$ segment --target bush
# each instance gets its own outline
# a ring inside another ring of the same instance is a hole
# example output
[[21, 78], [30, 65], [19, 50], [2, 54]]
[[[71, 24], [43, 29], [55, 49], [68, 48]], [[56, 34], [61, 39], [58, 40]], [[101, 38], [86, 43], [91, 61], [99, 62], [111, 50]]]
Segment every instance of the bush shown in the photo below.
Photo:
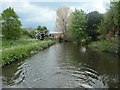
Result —
[[22, 32], [22, 36], [29, 36], [29, 32], [28, 31], [23, 29], [21, 32]]
[[117, 38], [113, 38], [108, 40], [104, 39], [96, 42], [91, 43], [89, 46], [91, 48], [95, 48], [102, 51], [107, 52], [115, 53], [118, 54], [118, 39]]
[[29, 33], [29, 37], [34, 38], [35, 38], [36, 32], [34, 31], [30, 31]]

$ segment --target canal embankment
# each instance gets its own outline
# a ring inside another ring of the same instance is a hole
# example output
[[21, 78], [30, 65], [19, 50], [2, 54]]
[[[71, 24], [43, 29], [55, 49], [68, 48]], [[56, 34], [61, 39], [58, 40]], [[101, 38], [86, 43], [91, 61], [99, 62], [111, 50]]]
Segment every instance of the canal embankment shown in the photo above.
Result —
[[108, 40], [107, 39], [103, 39], [101, 40], [95, 41], [89, 44], [88, 47], [96, 50], [109, 53], [118, 54], [118, 46], [119, 42], [118, 44], [118, 38], [112, 38]]
[[55, 40], [44, 40], [44, 41], [33, 39], [18, 39], [20, 40], [12, 41], [14, 40], [9, 41], [3, 40], [2, 45], [2, 47], [0, 51], [2, 55], [2, 61], [1, 59], [2, 66], [7, 65], [17, 60], [23, 60], [25, 58], [37, 53], [37, 52], [46, 48], [54, 44], [55, 42]]

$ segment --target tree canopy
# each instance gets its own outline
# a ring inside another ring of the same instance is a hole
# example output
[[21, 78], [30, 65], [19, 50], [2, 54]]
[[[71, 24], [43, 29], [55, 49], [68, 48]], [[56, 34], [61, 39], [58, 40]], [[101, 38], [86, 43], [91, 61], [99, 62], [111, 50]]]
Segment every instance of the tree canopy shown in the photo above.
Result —
[[14, 9], [10, 7], [8, 8], [7, 9], [3, 11], [1, 15], [2, 15], [3, 22], [2, 23], [2, 33], [4, 36], [4, 38], [9, 39], [15, 39], [19, 37], [20, 37], [21, 33], [21, 23], [18, 16], [14, 10]]
[[99, 27], [99, 32], [104, 36], [108, 35], [111, 36], [116, 36], [118, 34], [119, 26], [119, 22], [118, 24], [119, 20], [119, 16], [118, 11], [119, 13], [120, 9], [118, 9], [118, 8], [120, 4], [117, 2], [111, 2], [110, 5], [109, 9], [107, 11], [104, 15], [103, 21], [102, 21], [100, 26]]
[[40, 24], [37, 28], [37, 30], [47, 30], [47, 27], [43, 26], [40, 26]]
[[97, 11], [93, 11], [87, 14], [87, 29], [86, 29], [88, 36], [89, 36], [93, 39], [91, 40], [96, 40], [98, 35], [99, 35], [98, 31], [97, 30], [99, 25], [100, 25], [102, 18], [103, 20], [103, 15], [101, 14]]
[[87, 21], [86, 16], [86, 15], [83, 10], [81, 10], [75, 9], [75, 11], [71, 13], [69, 18], [70, 20], [68, 26], [69, 30], [70, 38], [75, 41], [79, 41], [78, 42], [83, 40], [84, 39], [86, 35], [85, 30], [86, 29], [85, 26]]

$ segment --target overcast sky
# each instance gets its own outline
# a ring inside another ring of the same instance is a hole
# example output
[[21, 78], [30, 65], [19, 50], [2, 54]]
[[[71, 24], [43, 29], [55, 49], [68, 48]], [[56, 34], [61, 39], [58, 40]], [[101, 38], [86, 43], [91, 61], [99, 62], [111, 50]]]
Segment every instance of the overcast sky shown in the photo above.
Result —
[[7, 8], [11, 6], [12, 7], [13, 7], [16, 12], [20, 18], [20, 19], [22, 23], [23, 27], [27, 27], [27, 28], [29, 27], [36, 28], [38, 25], [45, 26], [51, 31], [53, 31], [55, 27], [56, 13], [56, 9], [60, 7], [66, 6], [68, 7], [82, 9], [86, 12], [88, 13], [88, 12], [97, 10], [98, 11], [101, 13], [105, 13], [109, 3], [109, 0], [2, 0], [0, 3], [0, 13]]

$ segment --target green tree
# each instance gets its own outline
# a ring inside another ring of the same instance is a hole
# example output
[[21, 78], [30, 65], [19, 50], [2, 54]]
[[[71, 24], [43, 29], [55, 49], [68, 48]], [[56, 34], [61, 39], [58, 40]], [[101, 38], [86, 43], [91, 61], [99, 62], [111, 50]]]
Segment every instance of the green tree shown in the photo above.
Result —
[[118, 6], [119, 6], [118, 2], [111, 2], [110, 5], [109, 9], [107, 11], [104, 16], [103, 21], [102, 21], [100, 26], [99, 27], [99, 31], [103, 36], [107, 36], [110, 35], [108, 36], [113, 37], [117, 35], [118, 34], [119, 26], [118, 20], [119, 21], [118, 19], [119, 17], [118, 11], [119, 12]]
[[75, 41], [82, 42], [84, 39], [85, 41], [86, 35], [86, 31], [85, 33], [86, 26], [85, 28], [87, 20], [86, 17], [86, 15], [83, 10], [74, 9], [76, 10], [70, 14], [69, 18], [70, 20], [68, 25], [70, 26], [68, 26], [69, 30], [69, 35], [71, 39]]
[[10, 7], [8, 8], [7, 9], [3, 11], [1, 15], [2, 15], [3, 22], [2, 23], [2, 33], [4, 36], [4, 38], [9, 39], [18, 39], [16, 38], [20, 37], [21, 33], [21, 23], [18, 16], [14, 10], [14, 9]]
[[86, 31], [88, 35], [89, 36], [93, 39], [91, 40], [96, 40], [98, 35], [99, 35], [98, 31], [97, 28], [98, 30], [98, 25], [100, 25], [102, 18], [103, 20], [103, 15], [101, 14], [97, 11], [93, 11], [87, 14], [87, 27]]
[[22, 28], [21, 33], [22, 31], [22, 36], [29, 37], [33, 39], [34, 38], [35, 38], [36, 33], [35, 29], [31, 29], [30, 31], [30, 28]]
[[23, 36], [29, 36], [29, 32], [25, 29], [27, 28], [21, 28], [22, 37]]
[[28, 35], [30, 36], [28, 37], [35, 38], [36, 33], [35, 30], [31, 30], [33, 31], [30, 31]]

